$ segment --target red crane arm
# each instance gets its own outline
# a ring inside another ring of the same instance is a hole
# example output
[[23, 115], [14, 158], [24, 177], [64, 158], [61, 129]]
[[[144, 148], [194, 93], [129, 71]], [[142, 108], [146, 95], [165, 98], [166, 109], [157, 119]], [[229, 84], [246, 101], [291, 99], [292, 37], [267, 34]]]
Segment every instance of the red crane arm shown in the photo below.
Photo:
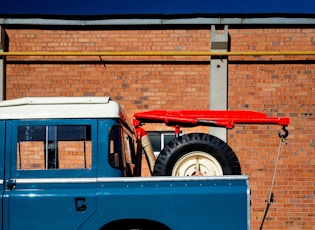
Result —
[[251, 111], [221, 111], [199, 110], [152, 110], [134, 114], [134, 125], [137, 126], [136, 122], [137, 123], [152, 123], [164, 123], [167, 125], [171, 126], [192, 127], [201, 125], [202, 126], [207, 126], [224, 127], [229, 129], [234, 128], [235, 124], [274, 124], [284, 126], [288, 126], [289, 122], [289, 118], [277, 117], [269, 117], [263, 113]]

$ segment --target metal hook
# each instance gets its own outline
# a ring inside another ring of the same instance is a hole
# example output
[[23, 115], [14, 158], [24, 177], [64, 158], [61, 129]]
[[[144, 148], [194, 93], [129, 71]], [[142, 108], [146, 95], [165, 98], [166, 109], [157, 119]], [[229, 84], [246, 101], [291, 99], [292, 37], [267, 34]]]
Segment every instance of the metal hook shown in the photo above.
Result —
[[284, 134], [282, 134], [279, 132], [278, 131], [278, 136], [282, 139], [284, 140], [287, 136], [288, 138], [289, 133], [287, 129], [286, 130], [285, 126], [283, 126], [282, 129], [284, 132]]

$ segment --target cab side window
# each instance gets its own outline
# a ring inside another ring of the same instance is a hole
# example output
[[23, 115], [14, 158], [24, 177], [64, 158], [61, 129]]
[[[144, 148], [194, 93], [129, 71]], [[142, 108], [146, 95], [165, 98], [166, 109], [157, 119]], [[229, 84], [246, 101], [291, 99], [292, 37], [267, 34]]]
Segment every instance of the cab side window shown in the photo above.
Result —
[[132, 176], [134, 175], [134, 171], [136, 158], [135, 145], [134, 146], [135, 141], [133, 138], [133, 137], [134, 136], [127, 132], [123, 132], [123, 143], [125, 155], [126, 163], [127, 176]]
[[18, 126], [17, 149], [17, 170], [38, 170], [61, 169], [90, 169], [92, 165], [91, 154], [92, 156], [91, 129], [91, 125], [26, 125], [24, 126]]
[[122, 168], [123, 166], [123, 160], [122, 158], [123, 154], [122, 135], [121, 127], [119, 126], [113, 126], [110, 131], [109, 150], [109, 162], [112, 167], [117, 168]]
[[120, 126], [113, 126], [110, 132], [109, 149], [109, 162], [112, 167], [122, 169], [125, 176], [133, 176], [134, 166], [135, 156], [135, 152], [133, 135], [122, 127]]

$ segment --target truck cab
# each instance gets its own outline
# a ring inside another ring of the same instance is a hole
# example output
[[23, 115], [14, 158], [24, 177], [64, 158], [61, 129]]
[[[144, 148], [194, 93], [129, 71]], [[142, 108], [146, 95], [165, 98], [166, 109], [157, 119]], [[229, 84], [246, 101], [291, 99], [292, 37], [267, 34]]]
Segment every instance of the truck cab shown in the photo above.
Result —
[[[46, 226], [61, 227], [67, 229], [82, 223], [95, 212], [97, 200], [95, 195], [97, 188], [96, 177], [121, 177], [132, 175], [131, 168], [126, 162], [131, 160], [134, 149], [133, 145], [134, 137], [132, 128], [127, 122], [125, 113], [118, 104], [107, 97], [97, 98], [26, 98], [0, 102], [0, 131], [2, 137], [0, 141], [0, 174], [2, 179], [3, 203], [3, 227], [13, 229], [27, 228], [27, 226], [40, 227], [42, 222], [50, 223]], [[127, 152], [122, 150], [127, 148], [130, 155], [126, 156], [122, 154]], [[70, 227], [68, 219], [72, 219]]]

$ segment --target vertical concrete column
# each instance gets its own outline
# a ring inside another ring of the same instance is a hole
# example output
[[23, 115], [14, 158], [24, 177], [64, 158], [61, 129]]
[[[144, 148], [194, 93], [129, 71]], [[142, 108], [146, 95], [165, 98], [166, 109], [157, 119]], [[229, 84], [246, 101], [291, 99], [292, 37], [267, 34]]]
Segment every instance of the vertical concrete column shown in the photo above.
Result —
[[[228, 59], [227, 55], [226, 57], [211, 57], [210, 64], [210, 110], [227, 110], [228, 90]], [[226, 24], [223, 29], [217, 29], [213, 24], [211, 27], [211, 52], [224, 52], [228, 51], [229, 43], [228, 27]], [[221, 139], [226, 142], [227, 140], [227, 130], [223, 128], [210, 127], [210, 134], [211, 134]]]
[[[3, 56], [1, 57], [0, 55], [0, 101], [4, 100], [5, 98], [5, 73], [5, 57]], [[6, 51], [5, 50], [5, 32], [4, 28], [0, 25], [0, 52]]]

